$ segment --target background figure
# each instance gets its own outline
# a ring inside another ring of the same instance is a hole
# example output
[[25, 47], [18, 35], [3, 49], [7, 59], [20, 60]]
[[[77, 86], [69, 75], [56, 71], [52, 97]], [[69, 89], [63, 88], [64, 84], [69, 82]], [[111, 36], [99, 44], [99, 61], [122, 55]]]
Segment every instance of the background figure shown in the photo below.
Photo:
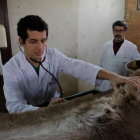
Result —
[[[111, 72], [114, 72], [120, 75], [124, 76], [128, 76], [128, 71], [127, 71], [125, 66], [127, 62], [132, 61], [130, 60], [135, 60], [140, 59], [140, 55], [137, 49], [137, 46], [131, 42], [125, 39], [125, 33], [127, 29], [127, 23], [123, 21], [115, 21], [112, 26], [114, 38], [114, 40], [109, 41], [106, 43], [105, 44], [101, 57], [100, 61], [98, 65], [103, 68]], [[112, 87], [110, 81], [106, 80], [104, 80], [100, 87], [101, 92], [102, 91], [105, 91], [111, 89]]]

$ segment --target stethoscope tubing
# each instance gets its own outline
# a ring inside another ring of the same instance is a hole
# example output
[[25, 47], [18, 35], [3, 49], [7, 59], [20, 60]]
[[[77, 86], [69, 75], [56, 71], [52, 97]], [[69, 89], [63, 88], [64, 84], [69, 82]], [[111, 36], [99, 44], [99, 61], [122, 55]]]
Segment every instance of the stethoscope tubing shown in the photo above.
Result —
[[[30, 57], [26, 55], [25, 54], [22, 50], [20, 46], [22, 45], [20, 43], [19, 47], [20, 51], [27, 57], [31, 60], [36, 63], [39, 63], [45, 71], [49, 73], [55, 80], [59, 87], [61, 95], [61, 99], [63, 96], [63, 94], [62, 89], [60, 84], [53, 74], [44, 67], [42, 63], [45, 61], [47, 53], [47, 49], [46, 50], [45, 56], [44, 57], [42, 61], [37, 61]], [[45, 47], [47, 48], [47, 46]]]

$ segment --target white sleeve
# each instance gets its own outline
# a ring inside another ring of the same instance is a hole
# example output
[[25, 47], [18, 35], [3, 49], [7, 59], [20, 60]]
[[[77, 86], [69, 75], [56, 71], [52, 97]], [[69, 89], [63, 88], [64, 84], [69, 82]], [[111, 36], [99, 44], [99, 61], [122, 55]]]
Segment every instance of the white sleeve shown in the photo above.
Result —
[[4, 84], [4, 93], [6, 100], [6, 106], [9, 113], [21, 113], [23, 112], [37, 110], [38, 108], [39, 107], [35, 107], [31, 105], [28, 105], [26, 99], [25, 100], [24, 95], [20, 88], [16, 75], [10, 68], [4, 66], [3, 70]]
[[61, 70], [65, 73], [69, 74], [73, 76], [89, 83], [94, 86], [95, 86], [96, 81], [99, 81], [97, 80], [96, 79], [97, 75], [99, 71], [99, 70], [103, 69], [95, 65], [85, 62], [84, 61], [75, 59], [69, 58], [63, 54], [61, 52], [57, 51], [57, 55], [59, 55], [60, 65], [61, 68], [59, 69]]
[[140, 54], [137, 49], [137, 46], [135, 44], [134, 49], [132, 53], [132, 60], [140, 60]]

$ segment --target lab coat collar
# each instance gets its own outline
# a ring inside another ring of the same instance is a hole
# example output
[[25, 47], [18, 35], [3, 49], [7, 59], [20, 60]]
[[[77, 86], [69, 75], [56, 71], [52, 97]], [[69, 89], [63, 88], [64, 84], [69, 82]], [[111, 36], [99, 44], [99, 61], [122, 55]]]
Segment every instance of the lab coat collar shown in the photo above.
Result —
[[[22, 69], [27, 75], [32, 76], [37, 80], [39, 78], [39, 84], [41, 80], [46, 72], [42, 67], [43, 66], [40, 66], [39, 75], [39, 77], [38, 76], [32, 65], [28, 62], [25, 56], [21, 51], [20, 54], [20, 60], [19, 58], [20, 64], [20, 69]], [[41, 61], [43, 60], [45, 55], [46, 55], [46, 58], [45, 61], [41, 64], [47, 69], [49, 65], [48, 61], [49, 63], [49, 57], [44, 50], [44, 53], [43, 53]]]
[[123, 51], [126, 46], [125, 43], [126, 45], [126, 39], [124, 37], [124, 41], [121, 46], [116, 55], [114, 53], [113, 44], [113, 40], [109, 42], [111, 43], [109, 44], [111, 48], [111, 52], [113, 56], [116, 56], [120, 54], [121, 53], [123, 53]]
[[120, 56], [124, 56], [126, 48], [125, 50], [126, 46], [127, 47], [125, 38], [124, 41], [121, 46], [120, 49], [119, 49], [117, 54], [116, 55]]

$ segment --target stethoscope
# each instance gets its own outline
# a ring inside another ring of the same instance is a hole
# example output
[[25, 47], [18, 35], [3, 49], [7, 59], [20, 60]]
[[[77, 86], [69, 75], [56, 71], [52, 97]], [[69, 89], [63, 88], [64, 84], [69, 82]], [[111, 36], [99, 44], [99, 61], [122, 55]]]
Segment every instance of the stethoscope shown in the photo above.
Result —
[[[53, 74], [45, 68], [43, 68], [45, 67], [41, 64], [45, 61], [47, 53], [47, 50], [46, 48], [45, 55], [42, 61], [37, 61], [30, 57], [26, 55], [25, 54], [22, 50], [20, 46], [22, 45], [20, 43], [19, 47], [20, 51], [27, 57], [31, 60], [36, 63], [39, 63], [41, 65], [44, 70], [45, 70], [54, 78], [58, 85], [60, 90], [61, 95], [61, 99], [63, 95], [62, 89], [59, 83]], [[47, 46], [45, 47], [47, 48]]]

